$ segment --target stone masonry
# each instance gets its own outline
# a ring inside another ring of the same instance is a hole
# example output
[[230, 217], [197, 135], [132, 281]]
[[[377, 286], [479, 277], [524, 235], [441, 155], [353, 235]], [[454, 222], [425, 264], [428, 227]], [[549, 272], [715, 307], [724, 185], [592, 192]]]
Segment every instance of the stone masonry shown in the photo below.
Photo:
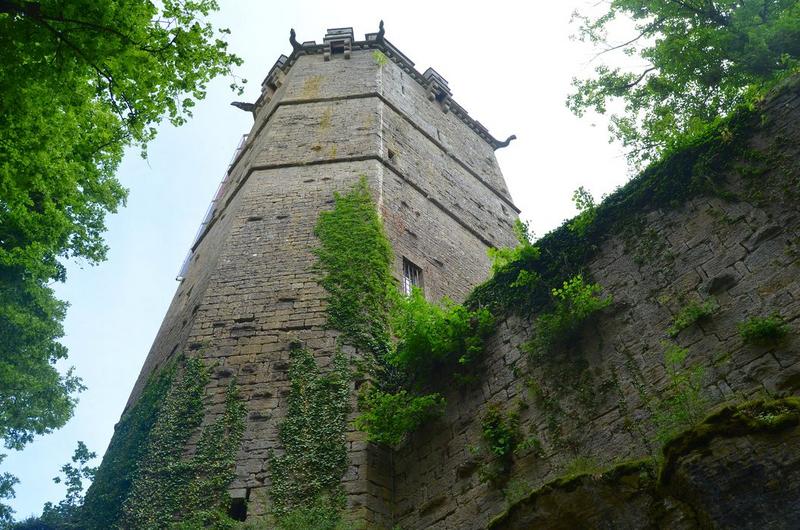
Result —
[[[724, 191], [732, 198], [699, 197], [673, 209], [631, 213], [631, 231], [608, 238], [588, 267], [592, 281], [599, 283], [615, 302], [595, 322], [585, 328], [578, 346], [529, 363], [520, 346], [531, 338], [535, 317], [510, 317], [503, 321], [487, 348], [485, 369], [480, 385], [446, 392], [448, 407], [444, 417], [414, 434], [394, 455], [395, 523], [404, 529], [484, 529], [488, 521], [506, 508], [512, 490], [530, 491], [562, 475], [579, 459], [600, 469], [656, 452], [652, 406], [669, 385], [663, 355], [672, 319], [687, 302], [715, 298], [720, 307], [711, 317], [680, 332], [673, 341], [690, 351], [685, 364], [703, 367], [703, 394], [709, 405], [764, 396], [800, 394], [800, 212], [795, 198], [800, 171], [800, 83], [796, 78], [794, 84], [766, 103], [760, 128], [753, 133], [749, 146], [768, 157], [769, 170], [753, 176], [734, 162]], [[792, 443], [763, 436], [719, 442], [717, 453], [686, 458], [687, 469], [701, 478], [693, 486], [708, 503], [702, 507], [715, 528], [796, 528], [800, 521], [796, 492], [799, 454], [783, 455]], [[521, 431], [542, 441], [542, 450], [516, 456], [509, 481], [501, 488], [481, 480], [479, 471], [487, 456], [482, 447], [481, 418], [490, 403], [510, 412], [521, 405]], [[788, 339], [773, 347], [745, 345], [736, 328], [746, 317], [778, 314], [790, 327]], [[601, 516], [602, 528], [698, 528], [694, 526], [658, 526], [639, 511], [636, 519], [614, 523]], [[552, 502], [551, 518], [507, 528], [575, 528], [559, 518]], [[589, 500], [581, 506], [602, 510], [600, 483], [593, 489], [575, 491]], [[796, 482], [775, 484], [782, 473]], [[756, 498], [771, 508], [755, 508]], [[614, 502], [621, 503], [625, 495], [619, 493]], [[684, 486], [675, 494], [690, 494]], [[745, 465], [751, 474], [736, 470]]]
[[[615, 302], [583, 330], [578, 346], [531, 363], [521, 347], [532, 335], [536, 315], [504, 317], [487, 345], [481, 381], [469, 387], [444, 389], [448, 409], [392, 451], [365, 443], [363, 433], [348, 431], [349, 469], [344, 480], [350, 510], [371, 528], [478, 529], [507, 508], [514, 491], [530, 491], [562, 475], [579, 461], [601, 468], [655, 453], [653, 405], [670, 385], [663, 354], [667, 340], [689, 349], [686, 366], [702, 366], [703, 396], [709, 406], [729, 400], [800, 392], [800, 219], [795, 198], [800, 155], [800, 90], [797, 83], [765, 104], [762, 123], [749, 145], [772, 158], [772, 170], [753, 175], [732, 164], [723, 195], [698, 197], [669, 209], [632, 212], [629, 230], [609, 236], [588, 265], [589, 275]], [[433, 300], [448, 296], [459, 301], [488, 276], [488, 247], [514, 246], [513, 223], [517, 216], [493, 153], [503, 145], [453, 100], [447, 82], [433, 69], [421, 72], [378, 31], [356, 42], [349, 27], [330, 30], [322, 44], [292, 41], [293, 54], [281, 57], [266, 76], [261, 97], [252, 106], [254, 125], [232, 166], [192, 251], [182, 280], [131, 395], [129, 405], [136, 400], [149, 375], [180, 352], [214, 362], [208, 423], [221, 412], [225, 386], [235, 376], [248, 407], [247, 427], [231, 490], [232, 497], [247, 500], [247, 518], [263, 516], [268, 508], [267, 452], [278, 447], [277, 427], [285, 412], [290, 341], [300, 339], [325, 367], [333, 354], [336, 332], [325, 328], [324, 297], [314, 266], [314, 228], [319, 212], [332, 206], [334, 193], [349, 191], [362, 177], [368, 181], [395, 253], [394, 275], [400, 282], [404, 257], [422, 269], [425, 296]], [[742, 437], [711, 445], [712, 450], [682, 458], [680, 471], [699, 497], [743, 496], [742, 476], [725, 472], [738, 466], [762, 467], [765, 489], [746, 514], [718, 509], [707, 517], [741, 522], [764, 507], [783, 505], [770, 479], [787, 461], [797, 469], [796, 429], [780, 438]], [[520, 411], [522, 432], [541, 441], [541, 448], [517, 454], [503, 486], [482, 480], [480, 470], [488, 457], [482, 445], [481, 419], [489, 404]], [[623, 487], [585, 480], [569, 497], [542, 496], [544, 505], [566, 510], [581, 498], [590, 511], [600, 499], [614, 505], [618, 491], [646, 503], [634, 472]], [[736, 326], [747, 317], [779, 314], [791, 329], [787, 341], [771, 347], [744, 344]], [[666, 331], [682, 306], [712, 297], [720, 306], [713, 316], [669, 338]], [[519, 511], [506, 528], [549, 524], [539, 513]], [[615, 526], [637, 529], [642, 511]], [[758, 451], [772, 452], [774, 459], [758, 458]], [[763, 527], [781, 528], [779, 517]], [[610, 521], [590, 513], [584, 520]]]
[[[226, 383], [235, 376], [248, 407], [246, 435], [238, 457], [232, 497], [247, 500], [247, 517], [265, 514], [270, 477], [266, 466], [268, 451], [278, 448], [277, 427], [283, 416], [289, 387], [287, 376], [290, 341], [298, 338], [312, 350], [321, 366], [326, 366], [333, 354], [336, 332], [325, 328], [324, 293], [317, 281], [312, 251], [318, 244], [313, 231], [319, 212], [331, 207], [335, 192], [347, 192], [363, 177], [368, 181], [396, 256], [394, 271], [399, 281], [404, 257], [422, 269], [425, 294], [430, 300], [446, 296], [460, 301], [487, 276], [489, 246], [514, 246], [513, 224], [518, 212], [512, 202], [493, 153], [500, 143], [453, 101], [445, 80], [431, 69], [422, 74], [378, 32], [356, 42], [349, 28], [330, 30], [324, 44], [295, 42], [291, 57], [282, 56], [264, 79], [262, 95], [252, 108], [255, 124], [231, 167], [181, 275], [182, 279], [128, 402], [134, 403], [150, 375], [179, 352], [217, 363], [209, 388], [212, 394], [207, 423], [222, 411]], [[375, 526], [391, 527], [393, 486], [386, 452], [366, 444], [362, 433], [349, 432], [349, 469], [344, 480], [351, 511]]]

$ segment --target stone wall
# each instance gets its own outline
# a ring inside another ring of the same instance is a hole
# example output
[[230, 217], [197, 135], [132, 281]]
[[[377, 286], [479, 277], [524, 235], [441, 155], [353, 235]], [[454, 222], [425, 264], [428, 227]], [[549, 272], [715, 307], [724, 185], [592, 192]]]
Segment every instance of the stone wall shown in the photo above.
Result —
[[[725, 188], [713, 196], [697, 197], [673, 208], [631, 213], [628, 231], [610, 235], [588, 265], [589, 275], [615, 302], [582, 330], [579, 344], [531, 361], [521, 348], [532, 336], [536, 315], [507, 317], [487, 347], [485, 368], [480, 384], [459, 389], [443, 387], [449, 405], [444, 416], [413, 435], [394, 457], [395, 522], [403, 528], [461, 529], [484, 528], [491, 518], [504, 510], [515, 492], [533, 490], [577, 467], [607, 468], [619, 462], [658, 454], [659, 446], [655, 439], [654, 407], [668, 391], [669, 381], [663, 355], [667, 341], [689, 349], [685, 365], [703, 367], [702, 394], [708, 408], [723, 401], [800, 391], [800, 214], [796, 202], [800, 159], [800, 91], [797, 84], [766, 104], [761, 125], [748, 144], [762, 154], [743, 153], [743, 159], [762, 159], [768, 170], [753, 172], [748, 164], [731, 163]], [[499, 484], [481, 480], [481, 466], [490, 460], [481, 434], [481, 419], [491, 404], [520, 413], [522, 433], [541, 442], [541, 449], [515, 455], [511, 473]], [[787, 339], [776, 347], [745, 345], [736, 328], [747, 317], [778, 314], [791, 328]], [[677, 313], [690, 302], [705, 300], [713, 296], [720, 308], [710, 317], [686, 328], [671, 340], [666, 331]], [[706, 471], [710, 481], [721, 463]], [[742, 442], [741, 451], [751, 451], [748, 443]], [[632, 522], [619, 528], [641, 528]], [[708, 497], [708, 502], [722, 502], [718, 497]], [[557, 527], [557, 517], [545, 526]]]

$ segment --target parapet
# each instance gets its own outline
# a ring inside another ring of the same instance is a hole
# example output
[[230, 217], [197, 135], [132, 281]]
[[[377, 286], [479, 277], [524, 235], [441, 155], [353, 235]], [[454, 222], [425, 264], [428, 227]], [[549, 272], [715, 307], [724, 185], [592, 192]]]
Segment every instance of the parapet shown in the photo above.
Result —
[[329, 61], [333, 55], [341, 54], [345, 59], [349, 59], [353, 51], [373, 49], [379, 50], [417, 82], [425, 88], [431, 101], [437, 101], [445, 113], [451, 112], [463, 122], [494, 149], [507, 146], [511, 138], [501, 141], [494, 137], [483, 124], [469, 116], [466, 110], [452, 99], [452, 93], [446, 79], [432, 68], [428, 68], [423, 74], [416, 70], [414, 63], [385, 38], [382, 20], [379, 31], [375, 33], [367, 33], [362, 41], [355, 40], [352, 27], [336, 28], [329, 28], [321, 44], [311, 41], [298, 42], [293, 29], [289, 39], [293, 49], [289, 56], [281, 55], [269, 71], [262, 84], [262, 93], [255, 104], [258, 108], [268, 99], [281, 84], [284, 77], [299, 57], [305, 55], [322, 55], [325, 61]]

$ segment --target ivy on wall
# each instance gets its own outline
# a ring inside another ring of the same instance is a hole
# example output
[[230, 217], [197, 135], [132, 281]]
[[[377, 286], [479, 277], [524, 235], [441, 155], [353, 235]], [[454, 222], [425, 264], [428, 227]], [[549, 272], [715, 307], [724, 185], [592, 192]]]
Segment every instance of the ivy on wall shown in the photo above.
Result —
[[205, 388], [209, 381], [209, 369], [198, 359], [186, 359], [181, 374], [166, 396], [149, 438], [148, 448], [123, 507], [122, 526], [128, 528], [167, 528], [178, 523], [222, 527], [233, 522], [227, 516], [228, 503], [227, 486], [234, 477], [234, 464], [244, 431], [245, 407], [233, 382], [227, 387], [224, 413], [212, 423], [203, 428], [194, 453], [190, 458], [183, 457], [188, 443], [201, 426], [206, 412], [204, 403]]
[[344, 341], [366, 352], [373, 352], [379, 357], [388, 350], [390, 342], [389, 314], [396, 295], [396, 288], [390, 272], [393, 258], [392, 251], [368, 188], [367, 181], [363, 177], [352, 191], [343, 195], [336, 193], [334, 209], [320, 213], [315, 232], [321, 243], [315, 251], [322, 276], [320, 283], [328, 293], [326, 300], [328, 327], [342, 332]]
[[271, 509], [279, 528], [315, 528], [334, 528], [338, 523], [345, 501], [341, 480], [347, 468], [347, 448], [345, 435], [350, 396], [350, 374], [346, 357], [339, 352], [333, 357], [332, 369], [326, 373], [321, 373], [312, 354], [299, 343], [291, 344], [289, 377], [291, 384], [286, 416], [279, 427], [279, 437], [283, 450], [282, 454], [271, 454], [269, 458]]
[[173, 361], [157, 372], [151, 375], [139, 398], [130, 409], [125, 412], [115, 428], [115, 432], [94, 479], [86, 494], [80, 518], [87, 529], [102, 530], [114, 527], [120, 518], [123, 503], [127, 497], [139, 465], [147, 448], [149, 435], [158, 417], [159, 408], [174, 381], [178, 363]]
[[[701, 136], [690, 140], [684, 145], [670, 152], [597, 205], [593, 204], [576, 219], [565, 223], [536, 242], [537, 252], [529, 252], [496, 271], [492, 278], [475, 289], [467, 300], [467, 305], [473, 307], [489, 307], [497, 311], [524, 313], [535, 313], [551, 305], [550, 290], [558, 287], [571, 278], [583, 272], [604, 239], [617, 232], [622, 232], [636, 213], [661, 208], [674, 208], [683, 204], [690, 198], [701, 195], [730, 196], [722, 189], [724, 173], [736, 160], [751, 167], [758, 166], [759, 155], [746, 147], [747, 133], [759, 125], [759, 114], [756, 109], [743, 108], [721, 121]], [[539, 281], [520, 284], [518, 280], [521, 274], [535, 277]]]
[[355, 425], [366, 432], [371, 441], [392, 445], [399, 443], [405, 435], [441, 413], [445, 401], [430, 388], [441, 373], [446, 372], [462, 382], [474, 377], [473, 371], [483, 349], [484, 340], [493, 331], [494, 319], [487, 310], [472, 311], [444, 299], [440, 304], [429, 303], [419, 290], [414, 290], [408, 298], [400, 296], [391, 273], [393, 254], [366, 181], [364, 177], [348, 194], [336, 194], [334, 208], [320, 214], [315, 232], [321, 243], [316, 252], [322, 277], [320, 282], [327, 292], [327, 327], [341, 331], [341, 342], [355, 346], [368, 355], [360, 360], [369, 380], [360, 395], [359, 406], [361, 413]]
[[[200, 428], [206, 413], [205, 388], [209, 380], [209, 370], [200, 359], [182, 359], [171, 364], [150, 378], [139, 400], [122, 418], [93, 485], [88, 492], [81, 516], [84, 526], [91, 529], [124, 528], [132, 529], [167, 528], [230, 527], [235, 523], [227, 515], [229, 501], [227, 489], [234, 476], [235, 456], [239, 449], [244, 431], [245, 406], [233, 381], [227, 388], [223, 414], [212, 423]], [[185, 456], [188, 445], [199, 431], [199, 438], [192, 456]]]

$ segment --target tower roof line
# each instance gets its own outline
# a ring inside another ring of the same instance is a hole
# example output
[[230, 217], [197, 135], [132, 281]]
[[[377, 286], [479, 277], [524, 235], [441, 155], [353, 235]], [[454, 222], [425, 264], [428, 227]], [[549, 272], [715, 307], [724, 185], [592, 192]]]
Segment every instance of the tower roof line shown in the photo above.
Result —
[[[383, 37], [382, 31], [374, 33], [367, 33], [363, 41], [352, 41], [351, 46], [352, 50], [375, 49], [382, 51], [386, 56], [423, 87], [428, 89], [433, 83], [447, 91], [449, 110], [495, 150], [508, 145], [509, 139], [502, 141], [494, 137], [483, 124], [469, 115], [467, 111], [450, 96], [446, 81], [434, 69], [428, 68], [423, 74], [415, 68], [415, 63], [396, 48], [393, 44]], [[292, 29], [292, 42], [293, 50], [289, 56], [281, 55], [269, 71], [265, 78], [264, 83], [279, 69], [287, 73], [300, 56], [307, 55], [323, 54], [331, 48], [328, 42], [318, 44], [314, 41], [307, 41], [300, 44], [294, 39], [294, 33]], [[330, 31], [350, 30], [352, 36], [352, 28], [335, 28]], [[263, 97], [263, 93], [256, 102], [257, 106]]]

